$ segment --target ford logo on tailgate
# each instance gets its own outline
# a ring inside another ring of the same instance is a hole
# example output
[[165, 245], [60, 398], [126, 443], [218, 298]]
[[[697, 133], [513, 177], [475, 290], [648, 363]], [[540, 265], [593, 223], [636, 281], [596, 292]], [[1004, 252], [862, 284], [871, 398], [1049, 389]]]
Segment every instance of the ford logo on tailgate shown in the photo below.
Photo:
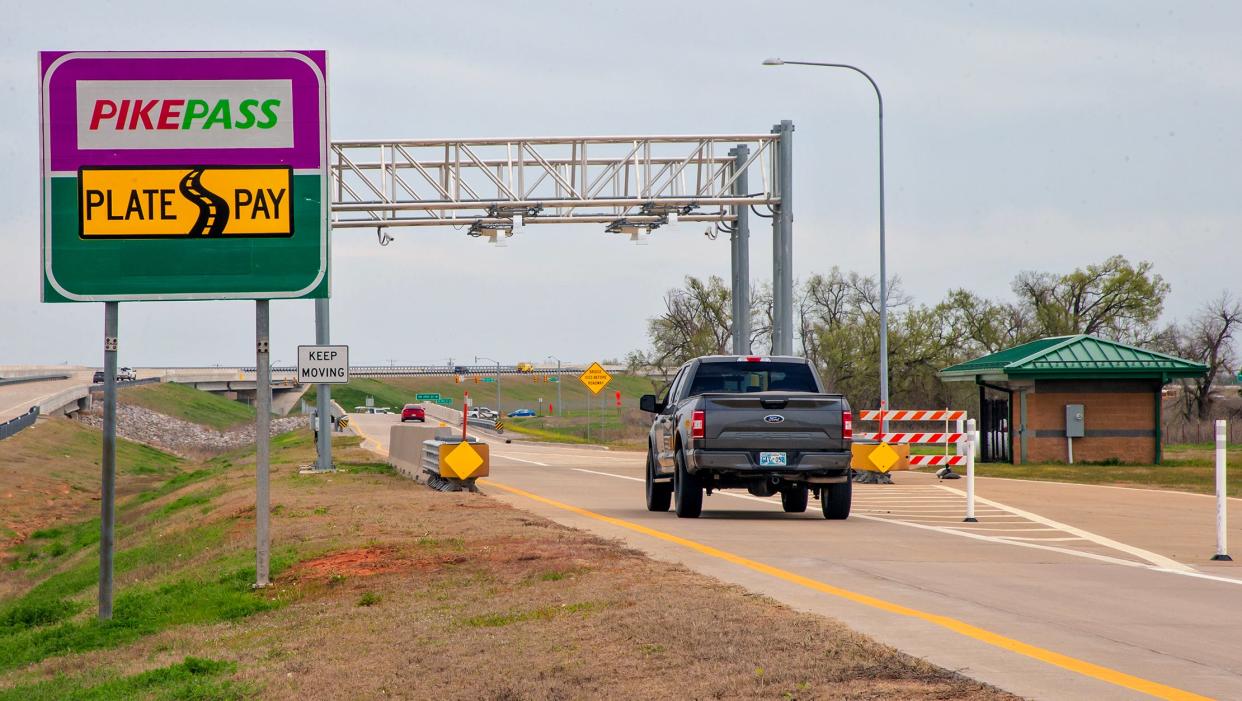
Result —
[[785, 420], [783, 416], [775, 414], [771, 414], [764, 417], [764, 421], [771, 424], [781, 423]]

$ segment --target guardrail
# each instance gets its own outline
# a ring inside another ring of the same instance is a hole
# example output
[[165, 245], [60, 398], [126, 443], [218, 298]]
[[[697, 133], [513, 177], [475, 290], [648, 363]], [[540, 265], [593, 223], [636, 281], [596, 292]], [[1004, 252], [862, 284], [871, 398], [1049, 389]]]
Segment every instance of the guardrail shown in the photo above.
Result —
[[28, 412], [20, 416], [0, 424], [0, 440], [7, 438], [34, 424], [40, 414], [40, 410], [38, 406], [33, 406]]
[[[460, 428], [462, 419], [462, 411], [435, 404], [424, 403], [423, 406], [428, 415], [445, 422], [453, 427]], [[492, 431], [496, 431], [496, 420], [475, 418], [467, 418], [467, 425]]]
[[45, 375], [37, 375], [14, 377], [0, 378], [0, 386], [45, 381], [69, 379], [71, 376], [67, 374], [47, 374]]

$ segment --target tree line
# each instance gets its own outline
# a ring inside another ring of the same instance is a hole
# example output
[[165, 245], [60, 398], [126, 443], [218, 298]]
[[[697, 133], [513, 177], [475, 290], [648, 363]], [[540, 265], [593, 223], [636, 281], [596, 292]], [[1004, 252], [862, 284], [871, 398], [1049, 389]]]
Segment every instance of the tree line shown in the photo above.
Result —
[[[1239, 357], [1234, 341], [1242, 324], [1242, 302], [1228, 291], [1204, 302], [1190, 318], [1161, 325], [1160, 320], [1170, 287], [1147, 260], [1134, 264], [1121, 255], [1067, 273], [1023, 271], [1013, 278], [1009, 299], [989, 299], [965, 288], [951, 289], [938, 304], [918, 303], [902, 289], [900, 278], [890, 279], [888, 296], [890, 399], [893, 408], [969, 407], [977, 401], [977, 388], [967, 383], [942, 383], [935, 374], [945, 367], [1043, 337], [1090, 334], [1204, 363], [1210, 369], [1206, 378], [1182, 381], [1180, 408], [1187, 418], [1205, 419], [1212, 415], [1220, 382], [1238, 369]], [[876, 278], [835, 268], [796, 284], [794, 307], [798, 346], [832, 390], [846, 395], [853, 406], [876, 407], [879, 401], [879, 286]], [[631, 368], [649, 367], [667, 375], [692, 357], [731, 353], [731, 291], [725, 280], [714, 275], [704, 279], [688, 276], [683, 287], [666, 292], [663, 311], [647, 321], [649, 349], [632, 351], [626, 358]], [[773, 309], [771, 285], [765, 282], [755, 287], [750, 302], [752, 352], [770, 352]]]

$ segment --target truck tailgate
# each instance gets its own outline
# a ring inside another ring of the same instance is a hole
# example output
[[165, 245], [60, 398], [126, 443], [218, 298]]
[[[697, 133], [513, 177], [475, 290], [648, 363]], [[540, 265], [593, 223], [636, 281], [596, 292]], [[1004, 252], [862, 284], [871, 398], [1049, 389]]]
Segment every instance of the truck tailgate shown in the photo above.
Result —
[[704, 448], [708, 450], [733, 450], [844, 451], [847, 447], [842, 437], [843, 399], [838, 395], [780, 392], [760, 392], [747, 394], [703, 394], [701, 398], [706, 420]]

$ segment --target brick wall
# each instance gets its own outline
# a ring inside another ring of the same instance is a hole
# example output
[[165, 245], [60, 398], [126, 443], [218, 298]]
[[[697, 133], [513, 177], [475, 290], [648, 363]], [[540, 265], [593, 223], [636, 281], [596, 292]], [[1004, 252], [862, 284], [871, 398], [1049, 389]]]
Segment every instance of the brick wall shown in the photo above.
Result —
[[1065, 405], [1070, 404], [1083, 404], [1086, 436], [1074, 439], [1074, 462], [1116, 460], [1126, 462], [1151, 464], [1156, 460], [1155, 411], [1159, 388], [1151, 382], [1089, 382], [1051, 381], [1035, 383], [1034, 391], [1027, 392], [1027, 462], [1066, 462], [1068, 458], [1065, 431]]

